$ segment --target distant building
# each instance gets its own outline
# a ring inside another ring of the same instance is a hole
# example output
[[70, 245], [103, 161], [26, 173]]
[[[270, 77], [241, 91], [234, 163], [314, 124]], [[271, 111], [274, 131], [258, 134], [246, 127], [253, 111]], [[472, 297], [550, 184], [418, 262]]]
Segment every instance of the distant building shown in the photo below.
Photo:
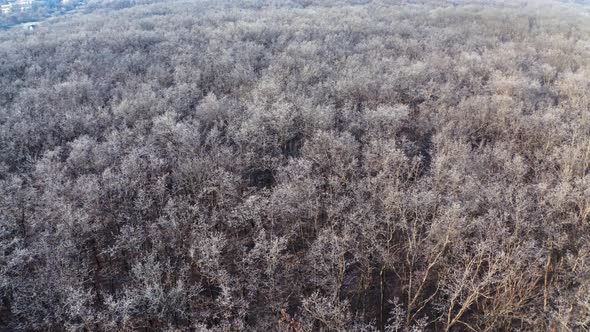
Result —
[[17, 8], [21, 10], [22, 11], [29, 10], [32, 8], [33, 0], [16, 0], [13, 4], [15, 8]]
[[[17, 12], [23, 12], [32, 10], [35, 7], [48, 7], [48, 0], [8, 0], [10, 3], [1, 4], [7, 0], [0, 0], [0, 14], [9, 14]], [[72, 6], [83, 2], [79, 0], [58, 0], [58, 4], [61, 6]]]
[[0, 10], [2, 13], [3, 14], [7, 14], [11, 12], [13, 8], [13, 4], [11, 3], [7, 3], [9, 4], [2, 5], [0, 6]]
[[18, 25], [21, 26], [25, 29], [28, 30], [36, 30], [38, 25], [38, 22], [29, 22]]

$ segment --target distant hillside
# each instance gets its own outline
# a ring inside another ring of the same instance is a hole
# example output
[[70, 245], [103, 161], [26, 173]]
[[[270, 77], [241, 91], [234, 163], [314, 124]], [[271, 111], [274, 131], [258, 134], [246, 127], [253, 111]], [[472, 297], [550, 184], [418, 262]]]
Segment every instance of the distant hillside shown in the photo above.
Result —
[[0, 29], [6, 29], [23, 23], [43, 20], [49, 17], [63, 14], [68, 12], [84, 3], [84, 0], [0, 0]]

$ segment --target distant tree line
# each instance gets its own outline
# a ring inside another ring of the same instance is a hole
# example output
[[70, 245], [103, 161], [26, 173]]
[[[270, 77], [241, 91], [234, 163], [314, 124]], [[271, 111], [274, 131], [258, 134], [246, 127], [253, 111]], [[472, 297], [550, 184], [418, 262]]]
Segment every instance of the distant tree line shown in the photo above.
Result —
[[0, 331], [582, 331], [590, 329], [590, 26], [581, 8], [557, 3], [406, 1], [389, 0], [359, 1], [185, 1], [90, 1], [86, 13], [53, 20], [33, 31], [12, 30], [0, 33]]
[[[35, 0], [30, 6], [31, 7], [23, 10], [16, 4], [11, 11], [4, 13], [0, 13], [0, 29], [8, 29], [18, 24], [39, 21], [48, 18], [48, 17], [63, 14], [71, 10], [84, 3], [84, 0], [72, 0], [68, 1], [56, 0], [45, 0], [39, 1]], [[15, 1], [1, 0], [0, 4], [14, 3]]]

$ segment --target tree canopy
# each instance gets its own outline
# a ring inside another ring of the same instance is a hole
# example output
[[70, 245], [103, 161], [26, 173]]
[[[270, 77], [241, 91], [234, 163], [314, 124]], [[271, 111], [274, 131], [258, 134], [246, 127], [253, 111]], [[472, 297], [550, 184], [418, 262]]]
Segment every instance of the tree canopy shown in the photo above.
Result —
[[140, 1], [94, 0], [80, 13], [43, 22], [34, 32], [14, 29], [0, 33], [0, 331], [547, 331], [581, 331], [590, 329], [590, 26], [587, 8], [579, 4], [556, 2], [352, 0]]

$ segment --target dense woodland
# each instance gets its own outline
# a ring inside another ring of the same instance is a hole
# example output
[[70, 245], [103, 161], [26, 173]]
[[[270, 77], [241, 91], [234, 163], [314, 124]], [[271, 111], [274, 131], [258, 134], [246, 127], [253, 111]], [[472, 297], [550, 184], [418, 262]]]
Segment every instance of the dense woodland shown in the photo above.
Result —
[[0, 331], [562, 331], [588, 331], [590, 327], [590, 28], [588, 9], [572, 2], [344, 0], [158, 1], [104, 1], [90, 1], [85, 12], [41, 24], [37, 31], [12, 30], [0, 33]]

